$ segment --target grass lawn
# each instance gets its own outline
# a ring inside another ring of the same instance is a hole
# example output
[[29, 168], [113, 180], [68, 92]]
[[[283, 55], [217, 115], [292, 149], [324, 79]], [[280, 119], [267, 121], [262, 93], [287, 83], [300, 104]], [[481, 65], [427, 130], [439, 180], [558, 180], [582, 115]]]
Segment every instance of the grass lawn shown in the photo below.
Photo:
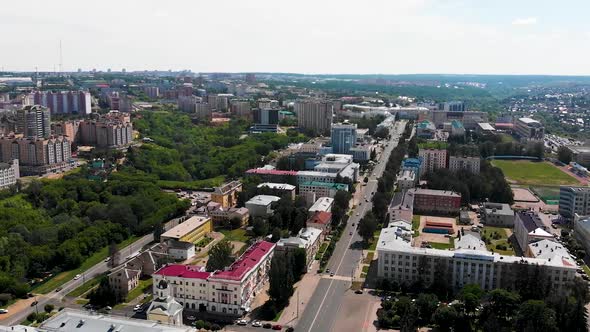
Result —
[[372, 240], [370, 245], [368, 249], [370, 251], [375, 251], [378, 241], [381, 230], [380, 229], [376, 231], [375, 231], [373, 236], [373, 240]]
[[414, 237], [418, 237], [420, 234], [419, 229], [418, 231], [420, 224], [420, 220], [421, 216], [419, 215], [413, 215], [412, 220], [412, 230], [414, 231], [413, 236]]
[[129, 303], [135, 299], [139, 296], [152, 288], [153, 280], [152, 278], [148, 278], [150, 279], [140, 280], [138, 286], [129, 292], [125, 300], [125, 302]]
[[500, 134], [499, 137], [501, 138], [501, 142], [504, 143], [509, 143], [514, 141], [515, 140], [511, 135], [505, 134]]
[[368, 252], [366, 257], [363, 259], [363, 263], [366, 264], [370, 264], [372, 261], [374, 256], [374, 252]]
[[450, 241], [450, 243], [446, 243], [430, 242], [428, 243], [433, 247], [431, 248], [445, 250], [453, 249], [454, 247], [454, 241]]
[[246, 235], [246, 230], [241, 228], [237, 228], [239, 229], [231, 230], [220, 230], [219, 232], [223, 234], [227, 240], [232, 241], [246, 242], [249, 240], [249, 236]]
[[328, 245], [328, 243], [327, 242], [323, 242], [320, 247], [318, 251], [315, 256], [315, 259], [318, 260], [322, 257]]
[[87, 299], [76, 299], [75, 303], [78, 304], [83, 305], [88, 303], [90, 301]]
[[277, 322], [280, 318], [284, 309], [280, 311], [279, 311], [272, 320], [273, 322]]
[[369, 266], [363, 266], [362, 268], [362, 272], [366, 274], [366, 272], [367, 274], [369, 270]]
[[[481, 234], [491, 240], [491, 243], [489, 244], [486, 243], [486, 248], [491, 251], [504, 255], [511, 255], [511, 256], [515, 254], [514, 250], [507, 237], [506, 231], [504, 228], [496, 227], [485, 226]], [[496, 248], [497, 245], [503, 245], [507, 247], [507, 250], [501, 250]], [[491, 235], [495, 232], [500, 235], [500, 239], [494, 239]]]
[[493, 160], [492, 164], [502, 170], [506, 178], [523, 185], [547, 185], [551, 186], [564, 185], [570, 185], [579, 184], [579, 181], [551, 164], [546, 162], [537, 162], [525, 160]]
[[102, 276], [98, 276], [86, 282], [82, 285], [67, 294], [67, 296], [72, 297], [78, 297], [86, 293], [99, 284]]
[[[76, 269], [62, 272], [40, 285], [33, 287], [32, 292], [40, 294], [45, 294], [64, 284], [75, 277], [76, 274], [80, 274], [104, 260], [108, 255], [108, 246], [95, 253], [84, 261], [80, 267]], [[136, 241], [140, 237], [133, 236], [117, 245], [119, 249], [121, 249]]]

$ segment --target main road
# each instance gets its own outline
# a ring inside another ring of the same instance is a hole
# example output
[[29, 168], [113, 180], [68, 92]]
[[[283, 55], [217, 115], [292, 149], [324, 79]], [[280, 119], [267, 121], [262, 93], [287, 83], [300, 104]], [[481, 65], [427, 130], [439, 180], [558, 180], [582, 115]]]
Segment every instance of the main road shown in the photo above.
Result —
[[[398, 143], [398, 139], [404, 131], [406, 122], [395, 122], [391, 132], [391, 137], [372, 173], [370, 174], [368, 183], [362, 189], [360, 204], [353, 210], [342, 236], [336, 246], [332, 256], [327, 265], [331, 272], [335, 274], [335, 278], [322, 278], [297, 324], [296, 331], [311, 332], [327, 332], [332, 331], [346, 291], [351, 287], [353, 275], [362, 257], [362, 239], [357, 233], [356, 228], [361, 218], [372, 209], [372, 196], [377, 188], [377, 179], [382, 176], [385, 167], [391, 153]], [[364, 199], [365, 195], [369, 202]]]

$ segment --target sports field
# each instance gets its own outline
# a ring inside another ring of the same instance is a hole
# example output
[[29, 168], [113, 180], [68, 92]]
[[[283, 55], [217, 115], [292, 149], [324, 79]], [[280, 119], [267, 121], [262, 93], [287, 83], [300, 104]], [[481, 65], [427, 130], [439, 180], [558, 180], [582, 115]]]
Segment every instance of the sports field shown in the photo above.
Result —
[[558, 168], [547, 162], [539, 162], [524, 160], [493, 160], [491, 164], [502, 169], [504, 175], [507, 179], [522, 185], [544, 185], [548, 186], [567, 185], [574, 185], [579, 184], [578, 180], [566, 173], [562, 171]]

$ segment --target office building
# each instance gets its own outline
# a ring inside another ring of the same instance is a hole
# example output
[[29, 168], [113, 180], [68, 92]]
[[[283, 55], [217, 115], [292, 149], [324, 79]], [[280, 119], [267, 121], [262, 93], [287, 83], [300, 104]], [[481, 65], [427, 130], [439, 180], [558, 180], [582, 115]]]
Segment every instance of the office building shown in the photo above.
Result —
[[436, 110], [434, 111], [428, 112], [427, 117], [429, 117], [437, 128], [442, 127], [444, 123], [455, 121], [461, 122], [465, 129], [470, 129], [468, 130], [476, 129], [478, 123], [484, 122], [488, 122], [488, 115], [486, 112], [476, 111], [461, 111], [463, 112], [453, 111]]
[[402, 165], [401, 169], [402, 171], [409, 170], [413, 171], [416, 175], [416, 180], [420, 180], [420, 171], [422, 163], [420, 159], [421, 158], [407, 158], [402, 161]]
[[17, 181], [20, 177], [19, 166], [19, 162], [17, 158], [8, 162], [0, 162], [0, 189], [5, 189], [17, 183]]
[[350, 154], [351, 149], [355, 146], [357, 139], [357, 124], [333, 124], [331, 130], [331, 138], [332, 152], [336, 154]]
[[479, 135], [494, 135], [495, 133], [495, 128], [490, 124], [486, 122], [484, 123], [478, 123], [476, 129], [476, 133]]
[[423, 176], [428, 173], [432, 172], [438, 169], [447, 168], [447, 154], [446, 145], [441, 144], [433, 147], [427, 146], [420, 146], [419, 151], [419, 156], [421, 164], [420, 169], [420, 175]]
[[559, 203], [559, 214], [569, 220], [573, 220], [575, 215], [576, 214], [583, 216], [590, 215], [590, 187], [560, 186]]
[[241, 316], [250, 311], [255, 295], [259, 293], [268, 279], [268, 274], [275, 247], [275, 243], [260, 241], [248, 248], [233, 264], [223, 271], [207, 272], [201, 267], [193, 265], [167, 265], [153, 274], [153, 293], [155, 297], [162, 297], [169, 294], [186, 309], [197, 310], [203, 312], [232, 316]]
[[51, 114], [89, 114], [92, 112], [91, 103], [91, 96], [89, 92], [85, 91], [61, 91], [57, 92], [47, 91], [36, 91], [31, 94], [31, 99], [35, 105], [41, 105], [50, 109]]
[[265, 217], [269, 216], [273, 214], [272, 203], [279, 201], [280, 197], [269, 195], [257, 195], [245, 203], [245, 206], [248, 210], [251, 217]]
[[416, 129], [417, 127], [416, 133], [417, 137], [422, 138], [429, 139], [433, 139], [436, 132], [436, 128], [433, 123], [427, 120], [421, 121], [423, 122], [418, 123]]
[[17, 133], [22, 134], [26, 137], [33, 138], [48, 138], [51, 134], [51, 121], [50, 110], [46, 107], [39, 105], [35, 105], [33, 106], [26, 106], [22, 109], [16, 111], [16, 119], [17, 123], [16, 125]]
[[295, 171], [290, 171], [280, 170], [265, 168], [254, 168], [246, 171], [245, 176], [254, 176], [258, 177], [263, 181], [267, 182], [284, 183], [293, 183], [298, 182], [298, 174], [301, 172]]
[[298, 123], [299, 128], [310, 130], [316, 133], [327, 136], [330, 132], [333, 118], [333, 107], [331, 103], [325, 101], [313, 100], [296, 101], [294, 105], [294, 110], [297, 115]]
[[0, 137], [0, 160], [5, 163], [9, 163], [18, 158], [20, 175], [42, 175], [54, 171], [60, 171], [71, 165], [71, 143], [66, 137], [58, 136], [46, 138], [19, 138], [12, 136], [6, 137]]
[[467, 171], [473, 174], [480, 174], [480, 167], [481, 161], [480, 157], [469, 157], [449, 156], [449, 170], [453, 172]]
[[449, 112], [464, 112], [465, 110], [465, 106], [463, 102], [461, 101], [451, 101], [449, 102], [445, 102], [438, 105], [439, 110], [443, 110]]
[[308, 192], [312, 192], [315, 193], [316, 197], [327, 197], [334, 198], [334, 197], [338, 191], [344, 191], [348, 192], [348, 185], [340, 183], [332, 183], [320, 182], [314, 181], [316, 182], [303, 182], [299, 184], [299, 191], [300, 195], [304, 195]]
[[458, 214], [461, 206], [461, 194], [450, 191], [426, 189], [416, 188], [418, 189], [411, 189], [406, 192], [406, 195], [413, 195], [413, 209], [416, 213], [423, 214], [431, 214], [454, 215]]
[[277, 109], [255, 109], [252, 111], [253, 117], [253, 121], [255, 125], [260, 127], [265, 126], [270, 126], [274, 127], [275, 132], [279, 122], [278, 112], [280, 111]]
[[586, 253], [590, 253], [590, 216], [577, 216], [574, 220], [574, 234], [575, 238], [579, 241], [579, 243], [583, 245], [586, 251]]
[[515, 128], [515, 132], [521, 139], [526, 141], [531, 140], [543, 140], [544, 136], [544, 127], [539, 121], [526, 117], [516, 119]]
[[402, 190], [414, 188], [417, 180], [416, 174], [414, 170], [407, 169], [401, 171], [399, 176], [397, 178], [397, 189]]
[[519, 245], [522, 252], [526, 252], [527, 248], [530, 243], [546, 239], [554, 240], [554, 236], [548, 232], [537, 213], [532, 211], [524, 211], [516, 213], [514, 221], [514, 235]]
[[573, 161], [585, 167], [590, 167], [590, 147], [586, 146], [567, 146], [568, 150], [569, 149], [573, 156]]
[[450, 136], [464, 136], [465, 134], [465, 129], [463, 125], [460, 121], [454, 120], [452, 120], [451, 123], [451, 127]]
[[498, 227], [513, 228], [514, 226], [515, 213], [508, 204], [500, 203], [486, 202], [480, 210], [481, 214], [481, 222], [488, 226]]
[[425, 287], [429, 287], [436, 280], [448, 285], [457, 290], [469, 284], [477, 284], [484, 290], [489, 291], [497, 288], [514, 289], [517, 275], [521, 277], [528, 275], [532, 278], [538, 278], [536, 266], [541, 268], [541, 272], [549, 284], [550, 291], [560, 295], [566, 294], [575, 277], [576, 271], [575, 261], [561, 252], [548, 250], [539, 258], [533, 258], [501, 255], [484, 250], [481, 241], [474, 237], [459, 241], [455, 250], [445, 250], [413, 247], [413, 243], [411, 222], [401, 221], [392, 221], [381, 231], [377, 246], [377, 278], [386, 279], [396, 283], [409, 286], [419, 281]]
[[219, 208], [208, 209], [208, 212], [211, 217], [214, 224], [217, 225], [224, 225], [229, 222], [233, 219], [236, 218], [240, 220], [242, 226], [248, 223], [249, 217], [249, 213], [248, 209], [243, 207], [239, 208], [232, 207], [228, 208], [223, 208], [219, 207]]

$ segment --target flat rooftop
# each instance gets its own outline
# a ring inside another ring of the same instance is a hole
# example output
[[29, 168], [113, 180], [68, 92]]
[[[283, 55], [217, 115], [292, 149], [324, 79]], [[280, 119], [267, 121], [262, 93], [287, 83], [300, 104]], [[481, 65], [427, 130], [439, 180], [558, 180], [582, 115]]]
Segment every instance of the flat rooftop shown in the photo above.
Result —
[[199, 216], [192, 216], [192, 217], [183, 222], [162, 234], [161, 237], [173, 239], [177, 239], [177, 240], [201, 226], [211, 220], [209, 217]]

